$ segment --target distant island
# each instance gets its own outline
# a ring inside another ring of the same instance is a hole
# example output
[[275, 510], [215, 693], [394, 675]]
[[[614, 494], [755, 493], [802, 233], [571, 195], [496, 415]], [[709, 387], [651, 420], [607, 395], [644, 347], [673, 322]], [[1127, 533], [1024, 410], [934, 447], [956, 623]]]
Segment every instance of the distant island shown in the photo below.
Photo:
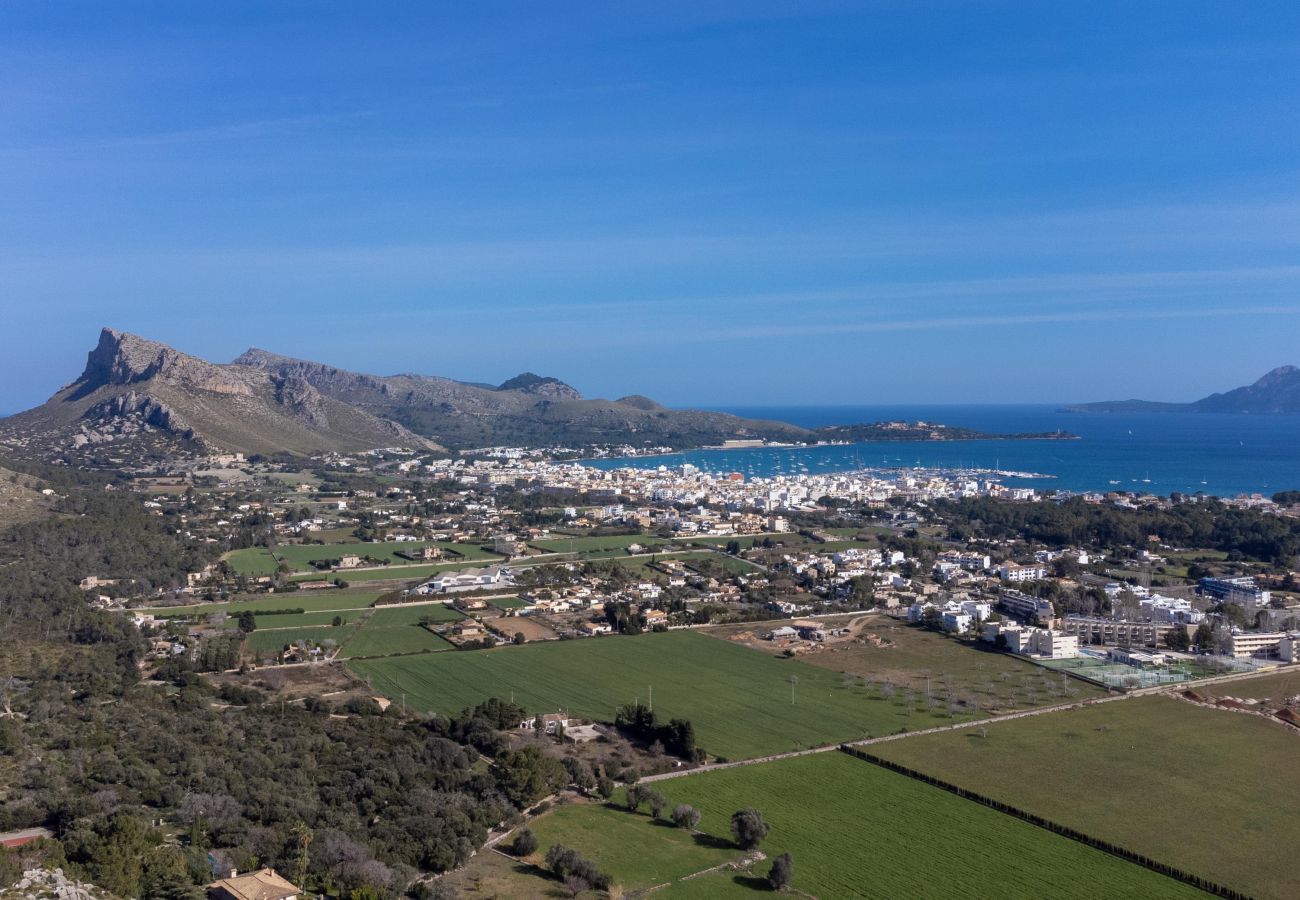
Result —
[[1223, 393], [1216, 393], [1191, 403], [1180, 403], [1149, 401], [1136, 399], [1068, 405], [1061, 408], [1062, 412], [1091, 413], [1138, 413], [1171, 412], [1261, 414], [1300, 414], [1300, 367], [1286, 365], [1274, 369], [1252, 384]]

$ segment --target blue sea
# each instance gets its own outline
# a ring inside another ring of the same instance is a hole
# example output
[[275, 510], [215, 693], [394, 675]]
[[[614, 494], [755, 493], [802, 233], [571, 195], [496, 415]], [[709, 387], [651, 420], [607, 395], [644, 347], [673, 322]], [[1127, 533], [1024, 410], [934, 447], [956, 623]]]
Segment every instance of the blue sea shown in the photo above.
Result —
[[698, 450], [653, 457], [592, 461], [599, 468], [676, 466], [687, 462], [707, 471], [738, 471], [753, 476], [841, 471], [869, 467], [975, 467], [1054, 475], [1046, 479], [1008, 479], [1005, 483], [1058, 489], [1148, 491], [1159, 494], [1203, 492], [1221, 496], [1300, 489], [1300, 415], [1266, 416], [1183, 413], [1133, 414], [1084, 414], [1059, 412], [1059, 407], [1038, 405], [960, 406], [920, 405], [914, 406], [729, 407], [719, 410], [751, 418], [773, 419], [808, 427], [893, 420], [924, 421], [997, 433], [1068, 431], [1081, 437], [1073, 441], [1022, 441], [880, 442], [805, 448], [760, 448], [736, 450]]

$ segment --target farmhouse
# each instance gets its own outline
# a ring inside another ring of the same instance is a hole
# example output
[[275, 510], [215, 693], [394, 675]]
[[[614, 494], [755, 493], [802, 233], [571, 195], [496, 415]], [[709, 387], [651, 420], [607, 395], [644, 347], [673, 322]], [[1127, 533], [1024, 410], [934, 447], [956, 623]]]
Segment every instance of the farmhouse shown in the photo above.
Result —
[[282, 877], [273, 868], [265, 868], [240, 876], [232, 872], [230, 877], [215, 882], [207, 886], [208, 896], [211, 900], [297, 900], [299, 889]]
[[399, 550], [396, 554], [412, 561], [421, 561], [436, 560], [442, 558], [443, 552], [441, 548], [434, 546], [421, 547], [423, 548], [407, 549]]
[[455, 624], [452, 629], [453, 634], [465, 639], [477, 639], [486, 635], [486, 630], [479, 623], [472, 620], [467, 620]]
[[525, 719], [518, 725], [521, 730], [534, 731], [538, 725], [537, 720], [540, 718], [544, 733], [553, 735], [558, 730], [567, 729], [571, 720], [568, 716], [562, 713], [553, 713]]
[[527, 543], [510, 534], [498, 534], [493, 537], [493, 552], [510, 557], [526, 555], [528, 550]]

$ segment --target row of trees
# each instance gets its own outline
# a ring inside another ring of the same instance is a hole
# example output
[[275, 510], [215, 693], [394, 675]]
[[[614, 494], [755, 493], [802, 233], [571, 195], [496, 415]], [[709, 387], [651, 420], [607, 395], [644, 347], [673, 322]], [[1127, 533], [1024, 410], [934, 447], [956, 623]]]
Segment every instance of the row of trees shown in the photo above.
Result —
[[687, 760], [697, 760], [703, 758], [703, 750], [697, 746], [693, 725], [688, 719], [676, 718], [662, 724], [654, 711], [644, 704], [639, 702], [619, 707], [614, 724], [621, 732], [648, 744], [659, 743], [666, 752]]

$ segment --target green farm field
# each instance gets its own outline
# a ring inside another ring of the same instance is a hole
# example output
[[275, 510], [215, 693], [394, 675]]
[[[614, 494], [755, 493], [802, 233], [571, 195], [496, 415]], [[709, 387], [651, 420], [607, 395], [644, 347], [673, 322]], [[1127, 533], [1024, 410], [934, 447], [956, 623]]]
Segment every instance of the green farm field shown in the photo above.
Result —
[[[864, 622], [863, 632], [889, 643], [883, 647], [864, 640], [829, 645], [800, 657], [803, 662], [873, 682], [879, 692], [887, 682], [899, 690], [927, 691], [944, 703], [950, 696], [990, 712], [1000, 713], [1106, 695], [1104, 688], [1049, 671], [1012, 655], [990, 650], [881, 615], [853, 617]], [[743, 626], [726, 626], [715, 633], [724, 637]], [[757, 634], [767, 629], [750, 627]]]
[[[548, 847], [558, 843], [574, 848], [597, 863], [601, 869], [611, 874], [625, 890], [635, 890], [675, 881], [684, 876], [740, 858], [745, 854], [729, 842], [701, 841], [688, 831], [652, 821], [648, 815], [630, 813], [625, 809], [601, 803], [581, 803], [562, 806], [534, 821], [530, 826], [538, 838], [540, 849], [535, 861], [540, 865]], [[517, 892], [520, 896], [532, 895], [541, 879], [527, 879], [534, 884], [519, 884]]]
[[544, 539], [529, 542], [530, 546], [547, 553], [589, 553], [601, 551], [625, 551], [630, 545], [639, 544], [648, 548], [659, 546], [671, 546], [672, 541], [652, 535], [620, 535], [567, 537]]
[[475, 560], [496, 560], [501, 558], [477, 545], [424, 541], [420, 542], [390, 542], [284, 545], [272, 549], [257, 547], [232, 551], [225, 557], [236, 573], [247, 575], [265, 575], [273, 573], [281, 560], [295, 571], [311, 569], [311, 562], [338, 558], [344, 555], [355, 555], [385, 561], [394, 566], [416, 564], [397, 555], [399, 551], [410, 551], [428, 546], [437, 546], [447, 552], [457, 554], [451, 561], [469, 565]]
[[244, 645], [246, 651], [256, 653], [267, 651], [277, 651], [300, 640], [308, 640], [317, 645], [329, 639], [339, 645], [345, 642], [355, 631], [355, 624], [338, 627], [327, 626], [257, 630], [247, 636]]
[[280, 628], [322, 626], [332, 625], [335, 617], [339, 617], [346, 623], [356, 622], [366, 612], [363, 610], [348, 610], [329, 610], [314, 612], [305, 612], [301, 614], [269, 615], [257, 615], [255, 620], [258, 631]]
[[162, 618], [184, 617], [222, 612], [232, 615], [247, 611], [302, 608], [305, 613], [366, 608], [381, 594], [377, 591], [359, 591], [330, 589], [319, 591], [297, 591], [261, 596], [255, 599], [233, 601], [225, 603], [209, 603], [170, 607], [142, 608], [139, 612], [150, 613]]
[[1231, 697], [1243, 699], [1255, 699], [1271, 701], [1277, 704], [1282, 704], [1289, 698], [1300, 695], [1300, 668], [1290, 667], [1273, 674], [1205, 686], [1190, 684], [1188, 688], [1203, 696], [1214, 697]]
[[342, 648], [340, 656], [345, 658], [385, 656], [453, 649], [449, 642], [418, 624], [424, 616], [435, 622], [460, 620], [464, 616], [439, 604], [422, 604], [410, 606], [380, 608], [366, 617], [355, 634]]
[[[1289, 854], [1276, 851], [1300, 844], [1300, 826], [1283, 798], [1300, 796], [1300, 738], [1288, 726], [1247, 715], [1198, 707], [1170, 697], [1149, 696], [989, 725], [986, 738], [967, 731], [917, 737], [871, 747], [878, 755], [1021, 808], [1260, 898], [1295, 897], [1294, 869]], [[1014, 775], [1008, 774], [1008, 760], [1014, 760]]]
[[[834, 751], [662, 781], [653, 785], [673, 805], [687, 802], [702, 813], [699, 838], [612, 806], [576, 805], [560, 807], [531, 824], [540, 844], [538, 861], [551, 844], [564, 843], [591, 859], [628, 892], [666, 884], [657, 894], [670, 898], [753, 897], [770, 864], [760, 861], [751, 872], [726, 871], [682, 881], [682, 877], [745, 855], [729, 840], [730, 813], [747, 805], [758, 809], [772, 828], [760, 847], [769, 858], [788, 851], [794, 860], [794, 890], [805, 896], [977, 900], [990, 897], [1035, 900], [1099, 897], [1156, 900], [1205, 896], [1200, 892], [1145, 869], [869, 763]], [[504, 895], [543, 896], [552, 882], [517, 869], [515, 884], [493, 884]]]
[[817, 745], [928, 727], [952, 721], [945, 710], [925, 711], [917, 697], [907, 706], [901, 693], [890, 700], [846, 683], [839, 673], [772, 656], [692, 632], [678, 632], [531, 644], [492, 650], [353, 661], [351, 667], [389, 697], [404, 693], [409, 701], [425, 711], [453, 713], [493, 696], [511, 697], [536, 713], [559, 709], [600, 721], [611, 721], [618, 706], [648, 697], [652, 685], [655, 711], [663, 718], [682, 717], [692, 721], [701, 746], [710, 753], [731, 758], [748, 758]]

